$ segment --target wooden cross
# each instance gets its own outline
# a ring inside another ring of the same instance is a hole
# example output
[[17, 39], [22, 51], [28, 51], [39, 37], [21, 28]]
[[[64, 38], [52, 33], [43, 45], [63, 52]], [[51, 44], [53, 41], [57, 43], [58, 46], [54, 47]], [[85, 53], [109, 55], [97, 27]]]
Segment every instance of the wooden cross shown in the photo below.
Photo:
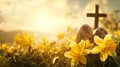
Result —
[[106, 17], [108, 15], [104, 14], [99, 14], [99, 6], [97, 4], [95, 8], [95, 13], [87, 13], [87, 17], [95, 17], [95, 19], [94, 23], [95, 21], [94, 25], [94, 29], [96, 29], [98, 27], [99, 17]]

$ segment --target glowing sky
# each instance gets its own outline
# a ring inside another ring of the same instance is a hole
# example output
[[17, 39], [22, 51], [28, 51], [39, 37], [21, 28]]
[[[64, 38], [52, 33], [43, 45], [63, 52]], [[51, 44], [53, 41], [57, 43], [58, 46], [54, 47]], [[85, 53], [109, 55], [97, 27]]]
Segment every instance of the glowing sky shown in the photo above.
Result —
[[100, 12], [109, 13], [113, 10], [118, 9], [120, 9], [118, 6], [120, 6], [120, 0], [0, 0], [0, 14], [3, 16], [4, 20], [0, 25], [0, 29], [7, 31], [18, 30], [26, 30], [42, 32], [48, 32], [52, 33], [65, 30], [66, 26], [70, 25], [74, 27], [77, 27], [83, 24], [88, 24], [92, 26], [94, 25], [93, 18], [88, 18], [86, 17], [86, 13], [90, 12], [94, 12], [94, 5], [96, 4], [100, 4]]

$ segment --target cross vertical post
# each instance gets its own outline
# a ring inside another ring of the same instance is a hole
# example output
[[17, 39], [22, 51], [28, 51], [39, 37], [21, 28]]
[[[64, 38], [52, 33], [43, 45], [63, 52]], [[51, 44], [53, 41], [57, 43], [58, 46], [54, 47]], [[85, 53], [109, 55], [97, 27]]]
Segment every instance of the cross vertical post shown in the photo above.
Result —
[[95, 8], [95, 13], [87, 13], [87, 17], [95, 17], [94, 24], [94, 29], [95, 29], [99, 26], [99, 22], [98, 24], [99, 20], [99, 17], [106, 17], [108, 15], [104, 14], [99, 14], [99, 6], [97, 4]]

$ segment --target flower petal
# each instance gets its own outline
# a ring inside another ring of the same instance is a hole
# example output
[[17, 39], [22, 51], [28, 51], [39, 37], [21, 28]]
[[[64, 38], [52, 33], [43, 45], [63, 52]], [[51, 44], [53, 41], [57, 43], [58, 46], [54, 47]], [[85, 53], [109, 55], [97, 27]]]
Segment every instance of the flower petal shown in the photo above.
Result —
[[65, 57], [69, 58], [73, 58], [71, 51], [67, 51], [69, 52], [65, 52], [64, 55]]
[[102, 39], [97, 36], [95, 36], [94, 39], [95, 43], [99, 46], [101, 47], [105, 47], [104, 42]]
[[112, 52], [110, 51], [107, 52], [109, 56], [113, 56]]
[[110, 52], [112, 53], [112, 56], [117, 56], [117, 53], [114, 51]]
[[80, 40], [82, 41], [77, 45], [79, 45], [79, 49], [81, 49], [81, 50], [85, 48], [85, 41], [84, 40]]
[[85, 49], [82, 51], [82, 55], [86, 55], [91, 53], [91, 50], [87, 49]]
[[81, 49], [80, 45], [76, 44], [74, 44], [74, 46], [73, 44], [71, 48], [72, 52], [78, 53]]
[[111, 51], [107, 52], [110, 56], [116, 56], [118, 54], [114, 51]]
[[84, 57], [86, 56], [80, 56], [79, 60], [82, 64], [86, 64], [87, 62], [86, 58]]
[[77, 61], [76, 59], [72, 59], [71, 62], [71, 67], [75, 67], [74, 66]]
[[94, 45], [92, 43], [91, 44], [89, 40], [86, 40], [85, 43], [85, 48], [91, 48], [89, 49], [93, 48]]
[[91, 50], [92, 55], [93, 54], [99, 54], [97, 53], [101, 52], [102, 48], [98, 46], [97, 46], [95, 47]]
[[107, 40], [111, 40], [112, 35], [108, 34], [107, 34], [104, 39], [106, 43]]
[[106, 53], [101, 52], [100, 55], [100, 60], [103, 62], [105, 62], [108, 56], [108, 54]]

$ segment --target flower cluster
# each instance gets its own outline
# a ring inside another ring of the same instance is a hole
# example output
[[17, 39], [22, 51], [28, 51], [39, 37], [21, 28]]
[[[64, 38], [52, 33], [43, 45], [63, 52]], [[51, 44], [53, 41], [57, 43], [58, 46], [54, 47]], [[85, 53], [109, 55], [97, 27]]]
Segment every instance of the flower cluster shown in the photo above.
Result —
[[[92, 44], [91, 41], [87, 40], [82, 40], [78, 43], [76, 43], [76, 34], [73, 29], [72, 27], [68, 26], [67, 29], [67, 31], [63, 32], [57, 34], [55, 40], [49, 40], [46, 36], [42, 37], [40, 37], [40, 42], [38, 42], [36, 41], [34, 36], [26, 32], [19, 34], [16, 35], [13, 42], [11, 43], [4, 43], [0, 44], [0, 67], [71, 67], [81, 67], [79, 66], [86, 67], [113, 67], [115, 64], [116, 66], [114, 67], [118, 67], [120, 64], [120, 43], [120, 39], [119, 34], [118, 32], [113, 35], [118, 35], [113, 38], [113, 36], [109, 34], [107, 34], [102, 40], [100, 37], [96, 36], [94, 36], [94, 39]], [[98, 64], [97, 66], [93, 65], [98, 63], [99, 61], [100, 65]]]
[[102, 39], [97, 36], [94, 37], [94, 41], [96, 45], [95, 46], [87, 40], [85, 41], [82, 40], [79, 44], [73, 43], [72, 46], [69, 47], [71, 48], [70, 51], [66, 52], [65, 55], [66, 57], [71, 58], [72, 58], [71, 63], [71, 67], [73, 67], [75, 63], [75, 62], [79, 61], [84, 64], [87, 64], [87, 58], [86, 60], [85, 56], [91, 53], [92, 54], [99, 54], [100, 56], [100, 60], [103, 62], [105, 62], [109, 55], [110, 56], [116, 56], [116, 49], [117, 45], [111, 37], [113, 36], [109, 34], [107, 34], [104, 39]]

